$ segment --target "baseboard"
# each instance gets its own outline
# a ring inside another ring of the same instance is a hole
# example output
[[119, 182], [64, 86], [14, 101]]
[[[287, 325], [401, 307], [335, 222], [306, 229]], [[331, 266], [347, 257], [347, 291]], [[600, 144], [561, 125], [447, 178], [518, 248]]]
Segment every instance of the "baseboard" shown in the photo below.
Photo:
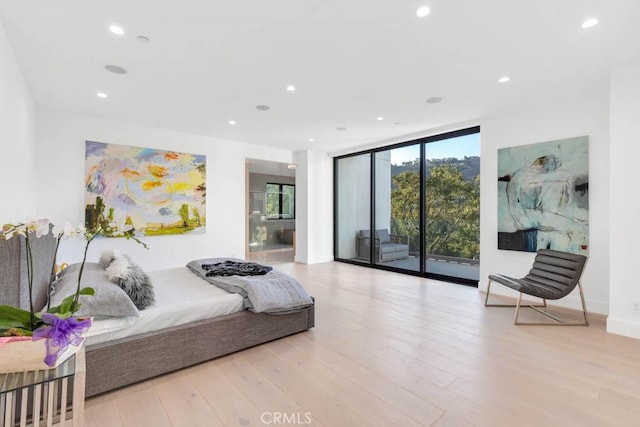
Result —
[[330, 262], [334, 261], [333, 256], [320, 256], [308, 258], [304, 258], [296, 256], [295, 255], [294, 260], [296, 263], [307, 264], [316, 264]]
[[612, 318], [610, 315], [607, 319], [607, 332], [611, 333], [625, 336], [633, 338], [640, 339], [640, 321], [632, 321], [616, 318]]

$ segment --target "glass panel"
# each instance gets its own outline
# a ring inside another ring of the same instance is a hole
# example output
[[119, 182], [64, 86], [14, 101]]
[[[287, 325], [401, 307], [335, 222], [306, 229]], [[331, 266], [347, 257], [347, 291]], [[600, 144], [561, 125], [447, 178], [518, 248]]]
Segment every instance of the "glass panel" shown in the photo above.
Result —
[[337, 226], [337, 258], [369, 263], [370, 255], [370, 238], [369, 234], [370, 222], [370, 200], [371, 195], [370, 176], [371, 171], [370, 162], [370, 154], [365, 154], [336, 160], [336, 176]]
[[295, 208], [294, 210], [295, 202], [295, 187], [291, 185], [282, 185], [282, 195], [281, 218], [286, 219], [295, 219]]
[[419, 271], [420, 201], [420, 144], [375, 153], [375, 221], [376, 225], [374, 263], [415, 271]]
[[249, 248], [250, 252], [259, 251], [264, 250], [265, 241], [267, 240], [267, 218], [265, 214], [261, 213], [251, 213], [249, 216]]
[[479, 280], [479, 211], [480, 133], [473, 134], [433, 142], [425, 144], [425, 220], [426, 224], [425, 235], [425, 272], [473, 280]]
[[265, 196], [264, 192], [260, 191], [250, 191], [249, 196], [250, 194], [250, 214], [264, 214], [264, 200]]
[[279, 218], [280, 212], [280, 186], [277, 184], [267, 184], [267, 217], [270, 219], [275, 219]]

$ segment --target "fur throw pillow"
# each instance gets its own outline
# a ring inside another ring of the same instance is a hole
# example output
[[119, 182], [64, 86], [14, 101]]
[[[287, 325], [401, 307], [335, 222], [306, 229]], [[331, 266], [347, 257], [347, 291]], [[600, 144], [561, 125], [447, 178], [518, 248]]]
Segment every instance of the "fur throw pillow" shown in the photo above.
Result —
[[139, 310], [142, 310], [154, 304], [155, 300], [154, 290], [152, 284], [148, 275], [126, 255], [116, 250], [103, 252], [100, 258], [100, 263], [105, 270], [105, 273], [108, 279], [122, 288]]

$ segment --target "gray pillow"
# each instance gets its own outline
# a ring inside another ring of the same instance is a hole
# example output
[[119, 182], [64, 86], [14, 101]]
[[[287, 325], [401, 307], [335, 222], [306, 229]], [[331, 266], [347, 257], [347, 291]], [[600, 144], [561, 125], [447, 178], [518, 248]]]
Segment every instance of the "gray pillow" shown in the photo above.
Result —
[[110, 281], [118, 285], [130, 298], [139, 311], [155, 304], [155, 293], [149, 276], [136, 264], [126, 255], [115, 250], [113, 251], [104, 251], [100, 258], [100, 263], [104, 268], [106, 276]]
[[[100, 264], [87, 262], [84, 267], [81, 283], [81, 287], [92, 287], [95, 291], [95, 295], [81, 295], [79, 299], [81, 306], [79, 310], [75, 315], [99, 318], [106, 317], [140, 316], [138, 310], [126, 293], [120, 287], [113, 283], [106, 277], [105, 272]], [[51, 299], [51, 306], [58, 306], [64, 298], [75, 293], [77, 285], [77, 281], [80, 264], [73, 264], [64, 269], [58, 279], [53, 285], [54, 289]]]

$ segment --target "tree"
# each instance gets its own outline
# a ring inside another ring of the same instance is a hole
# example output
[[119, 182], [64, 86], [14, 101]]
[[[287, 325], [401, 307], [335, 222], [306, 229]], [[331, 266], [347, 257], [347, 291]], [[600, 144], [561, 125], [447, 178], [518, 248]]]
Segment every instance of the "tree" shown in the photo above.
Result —
[[199, 227], [200, 225], [201, 227], [201, 217], [198, 208], [194, 206], [193, 208], [192, 206], [192, 213]]
[[183, 223], [183, 227], [188, 227], [189, 225], [189, 205], [187, 204], [182, 204], [179, 213], [181, 217]]
[[[465, 180], [463, 173], [455, 165], [444, 164], [431, 167], [425, 183], [426, 193], [425, 201], [426, 235], [426, 253], [474, 259], [479, 258], [479, 175], [472, 181]], [[420, 186], [418, 171], [405, 171], [393, 177], [393, 188], [391, 194], [392, 233], [410, 237], [410, 251], [418, 253], [420, 218], [419, 192]]]
[[472, 181], [466, 181], [462, 172], [452, 165], [443, 165], [431, 169], [430, 174], [426, 181], [426, 200], [425, 204], [427, 221], [426, 228], [426, 249], [428, 253], [475, 259], [479, 258], [479, 175]]
[[407, 171], [393, 177], [393, 188], [391, 191], [391, 216], [392, 220], [391, 229], [392, 234], [409, 236], [410, 247], [410, 251], [414, 253], [419, 252], [419, 241], [420, 219], [420, 182], [419, 173], [416, 171]]

